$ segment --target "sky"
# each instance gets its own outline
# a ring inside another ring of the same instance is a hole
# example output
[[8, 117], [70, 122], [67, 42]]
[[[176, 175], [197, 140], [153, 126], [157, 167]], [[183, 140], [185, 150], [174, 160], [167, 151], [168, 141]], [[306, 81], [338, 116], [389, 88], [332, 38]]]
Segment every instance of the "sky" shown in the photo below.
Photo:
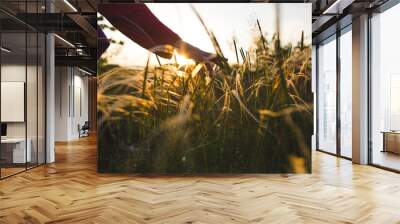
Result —
[[[261, 27], [264, 33], [267, 33], [267, 39], [271, 38], [276, 29], [275, 21], [277, 4], [269, 3], [198, 3], [192, 4], [203, 19], [206, 25], [215, 35], [220, 45], [225, 57], [232, 63], [236, 62], [236, 56], [233, 45], [233, 37], [236, 38], [238, 47], [242, 47], [247, 50], [251, 46], [254, 35], [259, 34], [256, 28], [256, 18], [260, 21]], [[198, 19], [187, 3], [145, 3], [158, 19], [175, 32], [185, 41], [205, 51], [214, 53], [215, 51], [208, 35]], [[294, 3], [286, 4], [281, 3], [280, 6], [281, 29], [280, 36], [283, 43], [297, 43], [300, 39], [302, 29], [305, 33], [305, 40], [307, 44], [311, 44], [311, 4]], [[109, 47], [103, 56], [108, 58], [111, 63], [118, 64], [124, 66], [144, 66], [147, 60], [149, 54], [147, 50], [141, 47], [119, 32], [113, 32], [105, 29], [106, 36], [118, 41], [121, 40], [126, 44], [120, 46], [113, 44]], [[157, 64], [155, 56], [152, 54], [150, 64]], [[185, 62], [184, 58], [178, 57], [178, 62]], [[162, 64], [168, 62], [168, 60], [162, 60]]]

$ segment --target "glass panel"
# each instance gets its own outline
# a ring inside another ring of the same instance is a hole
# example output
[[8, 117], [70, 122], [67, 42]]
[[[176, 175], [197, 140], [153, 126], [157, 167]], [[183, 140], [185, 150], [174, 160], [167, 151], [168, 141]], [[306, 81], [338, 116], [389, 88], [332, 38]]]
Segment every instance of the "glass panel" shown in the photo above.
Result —
[[[0, 145], [0, 178], [8, 176], [45, 162], [45, 92], [45, 77], [44, 73], [45, 57], [45, 35], [33, 30], [20, 21], [0, 12], [0, 19], [7, 19], [7, 23], [0, 23], [1, 56], [0, 60], [1, 70], [1, 102], [2, 141]], [[32, 13], [40, 13], [45, 11], [45, 0], [39, 1], [0, 1], [0, 7], [13, 14], [24, 19], [25, 12]]]
[[[39, 60], [38, 53], [39, 37], [37, 32], [34, 30], [27, 30], [27, 85], [26, 101], [27, 107], [26, 106], [27, 114], [27, 150], [31, 152], [28, 160], [27, 167], [29, 168], [37, 166], [38, 162], [38, 76], [39, 72], [38, 67]], [[28, 2], [27, 9], [26, 9], [28, 13], [37, 13], [39, 10], [39, 6], [37, 2]], [[33, 17], [34, 20], [38, 17]]]
[[27, 109], [27, 141], [28, 145], [27, 149], [32, 152], [27, 154], [31, 156], [28, 161], [28, 168], [33, 167], [37, 165], [37, 161], [38, 153], [37, 155], [38, 146], [37, 142], [38, 122], [37, 115], [38, 117], [37, 108], [37, 97], [38, 99], [37, 92], [38, 69], [37, 65], [38, 61], [37, 53], [38, 38], [37, 33], [33, 32], [31, 33], [27, 33], [28, 42], [28, 49], [27, 78], [27, 92], [26, 97]]
[[3, 129], [1, 144], [2, 168], [2, 177], [8, 176], [25, 170], [26, 160], [30, 161], [30, 150], [26, 151], [26, 137], [25, 102], [26, 80], [27, 69], [26, 64], [26, 32], [21, 32], [19, 33], [2, 33], [1, 38], [2, 48], [8, 50], [2, 50], [1, 65], [1, 120], [4, 131]]
[[38, 36], [39, 39], [38, 44], [38, 60], [39, 58], [38, 65], [38, 80], [37, 78], [38, 84], [38, 144], [37, 142], [38, 148], [38, 164], [42, 164], [45, 163], [45, 56], [46, 58], [45, 49], [45, 35], [40, 33]]
[[400, 113], [399, 109], [400, 83], [400, 70], [398, 56], [398, 52], [400, 52], [400, 46], [398, 41], [400, 38], [400, 33], [393, 27], [398, 27], [398, 21], [400, 21], [400, 4], [380, 14], [374, 15], [371, 21], [372, 29], [372, 53], [371, 57], [372, 61], [371, 88], [371, 110], [372, 158], [372, 163], [393, 169], [400, 170]]
[[341, 132], [341, 155], [347, 157], [352, 158], [352, 34], [351, 30], [341, 35], [340, 40], [340, 110]]
[[334, 37], [333, 40], [319, 46], [318, 51], [318, 121], [318, 149], [325, 151], [332, 153], [336, 153], [336, 41]]

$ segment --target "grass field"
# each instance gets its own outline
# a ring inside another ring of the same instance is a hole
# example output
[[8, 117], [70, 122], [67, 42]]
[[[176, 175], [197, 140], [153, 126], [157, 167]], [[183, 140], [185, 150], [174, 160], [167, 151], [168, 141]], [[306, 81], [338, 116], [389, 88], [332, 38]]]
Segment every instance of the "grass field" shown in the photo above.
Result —
[[[257, 20], [259, 30], [251, 49], [242, 49], [233, 41], [237, 58], [236, 62], [227, 63], [214, 35], [208, 31], [219, 61], [217, 65], [207, 66], [203, 63], [181, 65], [175, 61], [155, 66], [146, 65], [141, 69], [132, 69], [102, 64], [98, 78], [99, 172], [160, 173], [297, 173], [311, 172], [311, 138], [313, 126], [313, 117], [311, 83], [311, 49], [309, 45], [304, 44], [304, 34], [299, 32], [299, 43], [282, 46], [277, 33], [271, 40], [267, 40]], [[153, 53], [148, 57], [157, 57]]]

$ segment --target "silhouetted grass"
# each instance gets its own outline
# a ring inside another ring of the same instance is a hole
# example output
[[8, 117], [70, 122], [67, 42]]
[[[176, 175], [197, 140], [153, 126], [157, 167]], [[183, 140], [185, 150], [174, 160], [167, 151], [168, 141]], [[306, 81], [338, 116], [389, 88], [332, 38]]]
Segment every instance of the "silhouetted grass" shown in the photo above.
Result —
[[[304, 42], [304, 33], [299, 34], [299, 43], [295, 46], [288, 45], [282, 47], [277, 34], [269, 42], [265, 37], [257, 20], [260, 34], [255, 39], [253, 52], [239, 49], [234, 39], [234, 44], [238, 62], [230, 65], [225, 58], [214, 35], [207, 30], [221, 63], [211, 68], [202, 63], [194, 65], [184, 65], [168, 64], [156, 66], [147, 65], [142, 71], [118, 67], [105, 72], [98, 77], [99, 153], [99, 171], [104, 172], [175, 173], [268, 173], [311, 172], [310, 144], [312, 131], [311, 50]], [[243, 62], [239, 64], [239, 55]]]

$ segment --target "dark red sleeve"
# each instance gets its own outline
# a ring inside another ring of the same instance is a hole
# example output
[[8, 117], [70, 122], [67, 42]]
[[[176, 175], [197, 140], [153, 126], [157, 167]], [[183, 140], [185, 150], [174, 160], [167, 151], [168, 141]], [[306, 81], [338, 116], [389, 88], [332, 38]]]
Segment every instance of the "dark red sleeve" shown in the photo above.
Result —
[[166, 45], [170, 45], [174, 46], [181, 38], [161, 22], [149, 9], [144, 3], [128, 4], [122, 4], [99, 4], [99, 12], [117, 29], [129, 38], [141, 46], [157, 54], [162, 57], [171, 58], [171, 52], [166, 52], [162, 50], [153, 50], [155, 48]]
[[110, 44], [107, 38], [100, 27], [97, 27], [98, 46], [97, 49], [97, 58], [100, 58], [101, 56], [106, 50], [109, 46]]

